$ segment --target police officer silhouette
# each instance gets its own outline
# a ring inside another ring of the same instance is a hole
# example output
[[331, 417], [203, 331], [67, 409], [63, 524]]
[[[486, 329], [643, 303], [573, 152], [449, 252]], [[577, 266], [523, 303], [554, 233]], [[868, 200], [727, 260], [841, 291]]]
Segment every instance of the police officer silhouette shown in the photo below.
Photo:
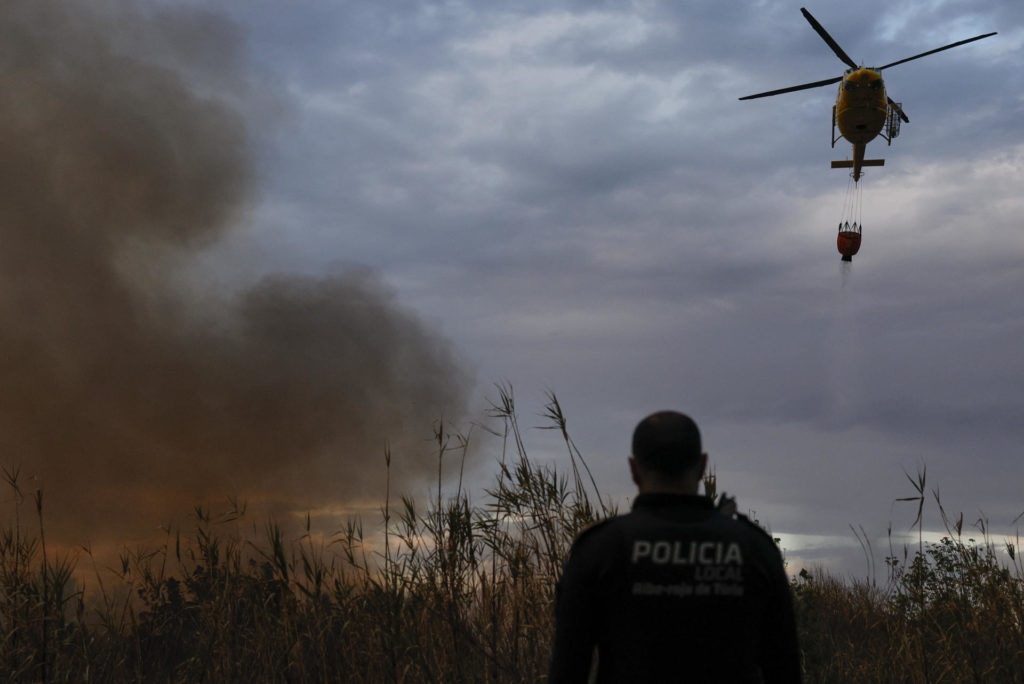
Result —
[[582, 532], [574, 543], [557, 590], [555, 643], [549, 681], [558, 684], [573, 682], [801, 682], [801, 671], [792, 600], [780, 553], [768, 534], [744, 517], [715, 508], [710, 498], [696, 494], [707, 464], [698, 428], [690, 417], [670, 410], [649, 415], [634, 430], [629, 468], [638, 490], [631, 512], [599, 523]]

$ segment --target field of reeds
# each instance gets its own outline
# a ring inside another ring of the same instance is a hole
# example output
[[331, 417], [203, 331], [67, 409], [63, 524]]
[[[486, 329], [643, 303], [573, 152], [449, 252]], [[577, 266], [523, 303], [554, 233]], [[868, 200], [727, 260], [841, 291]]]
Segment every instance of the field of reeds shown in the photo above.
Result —
[[[16, 682], [543, 682], [550, 653], [555, 582], [574, 535], [585, 525], [615, 512], [599, 493], [584, 460], [566, 430], [561, 408], [553, 394], [545, 408], [549, 427], [560, 432], [566, 448], [566, 464], [558, 469], [530, 461], [509, 388], [501, 391], [492, 413], [503, 426], [504, 449], [492, 484], [476, 500], [457, 483], [438, 488], [431, 501], [419, 502], [385, 490], [379, 519], [383, 539], [371, 540], [355, 518], [330, 538], [312, 534], [307, 517], [305, 533], [290, 534], [272, 521], [257, 527], [238, 526], [245, 513], [240, 504], [218, 513], [196, 508], [189, 530], [170, 534], [158, 548], [126, 551], [115, 569], [96, 571], [90, 583], [75, 580], [86, 558], [53, 557], [46, 547], [42, 492], [24, 492], [16, 468], [4, 468], [3, 475], [20, 504], [0, 519], [0, 680]], [[937, 545], [920, 544], [914, 552], [887, 558], [887, 580], [850, 581], [804, 571], [792, 580], [807, 682], [1024, 682], [1024, 571], [1011, 544], [1007, 564], [983, 528], [980, 543], [963, 537], [963, 520], [949, 520], [942, 510], [950, 535]], [[437, 461], [465, 458], [466, 440], [437, 429]], [[923, 471], [916, 480], [919, 526], [927, 495]], [[713, 477], [704, 484], [714, 497]]]

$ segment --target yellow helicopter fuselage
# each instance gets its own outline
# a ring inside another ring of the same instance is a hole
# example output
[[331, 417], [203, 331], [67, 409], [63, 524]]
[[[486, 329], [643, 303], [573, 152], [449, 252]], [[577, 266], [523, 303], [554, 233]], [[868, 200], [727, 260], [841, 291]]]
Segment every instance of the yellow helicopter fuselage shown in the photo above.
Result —
[[832, 168], [851, 168], [854, 181], [860, 180], [863, 166], [881, 166], [885, 162], [881, 159], [864, 159], [866, 144], [882, 133], [890, 114], [884, 83], [879, 70], [860, 67], [848, 69], [840, 83], [836, 104], [833, 111], [833, 128], [838, 128], [842, 137], [853, 144], [853, 160], [833, 161]]
[[842, 136], [855, 145], [864, 145], [876, 137], [881, 131], [886, 121], [888, 110], [887, 96], [880, 72], [869, 68], [849, 69], [840, 84], [836, 105], [836, 124]]

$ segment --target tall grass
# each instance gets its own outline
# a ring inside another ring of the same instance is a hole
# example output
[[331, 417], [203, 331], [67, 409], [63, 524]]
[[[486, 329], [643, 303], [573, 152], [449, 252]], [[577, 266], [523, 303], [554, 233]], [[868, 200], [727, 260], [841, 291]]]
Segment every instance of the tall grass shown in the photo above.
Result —
[[[435, 428], [439, 488], [425, 504], [385, 488], [379, 518], [382, 534], [364, 534], [363, 521], [353, 518], [329, 538], [313, 533], [308, 515], [298, 534], [269, 521], [244, 534], [245, 506], [233, 501], [220, 513], [196, 507], [187, 533], [170, 533], [155, 549], [125, 551], [113, 571], [95, 570], [88, 581], [88, 596], [76, 580], [91, 562], [87, 554], [75, 563], [46, 549], [42, 493], [23, 491], [17, 470], [1, 471], [16, 502], [0, 529], [0, 679], [13, 682], [536, 682], [544, 679], [550, 654], [555, 583], [573, 538], [583, 527], [616, 511], [599, 493], [587, 465], [569, 435], [558, 399], [551, 394], [544, 411], [545, 427], [557, 431], [566, 450], [566, 465], [559, 470], [530, 459], [510, 387], [502, 387], [492, 409], [503, 447], [492, 485], [474, 502], [460, 478], [446, 489], [440, 475], [452, 460], [460, 473], [471, 438]], [[887, 581], [841, 581], [826, 574], [803, 572], [793, 583], [807, 679], [812, 682], [1024, 682], [1024, 636], [1022, 628], [1024, 573], [1014, 544], [1007, 547], [1010, 563], [1002, 563], [985, 527], [980, 544], [962, 537], [962, 519], [949, 521], [934, 494], [950, 535], [938, 545], [919, 544], [915, 553], [889, 554]], [[925, 482], [921, 472], [914, 501], [924, 510]], [[709, 495], [716, 496], [713, 475], [704, 483]], [[382, 467], [390, 469], [391, 453], [385, 452]]]
[[[896, 500], [916, 503], [917, 550], [893, 550], [890, 531], [890, 551], [885, 560], [887, 577], [883, 586], [873, 578], [842, 581], [826, 573], [813, 575], [804, 569], [793, 582], [801, 643], [808, 682], [1007, 683], [1024, 682], [1024, 571], [1015, 542], [996, 543], [983, 516], [976, 524], [979, 539], [965, 535], [962, 513], [954, 520], [946, 513], [937, 488], [928, 497], [926, 470], [923, 466], [914, 477], [907, 475], [917, 495]], [[922, 541], [926, 502], [933, 497], [947, 534], [937, 544]], [[864, 536], [865, 553], [872, 553]]]

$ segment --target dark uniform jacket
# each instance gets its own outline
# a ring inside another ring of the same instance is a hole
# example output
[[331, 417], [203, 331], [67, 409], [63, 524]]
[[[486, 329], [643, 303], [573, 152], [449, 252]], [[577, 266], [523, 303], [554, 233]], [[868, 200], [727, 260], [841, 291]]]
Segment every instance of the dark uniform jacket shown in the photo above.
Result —
[[613, 518], [584, 531], [575, 542], [559, 585], [556, 606], [556, 631], [550, 681], [554, 683], [586, 682], [597, 646], [597, 682], [800, 682], [801, 675], [791, 594], [778, 549], [767, 533], [750, 521], [720, 514], [706, 496], [659, 494], [638, 494], [631, 513]]

